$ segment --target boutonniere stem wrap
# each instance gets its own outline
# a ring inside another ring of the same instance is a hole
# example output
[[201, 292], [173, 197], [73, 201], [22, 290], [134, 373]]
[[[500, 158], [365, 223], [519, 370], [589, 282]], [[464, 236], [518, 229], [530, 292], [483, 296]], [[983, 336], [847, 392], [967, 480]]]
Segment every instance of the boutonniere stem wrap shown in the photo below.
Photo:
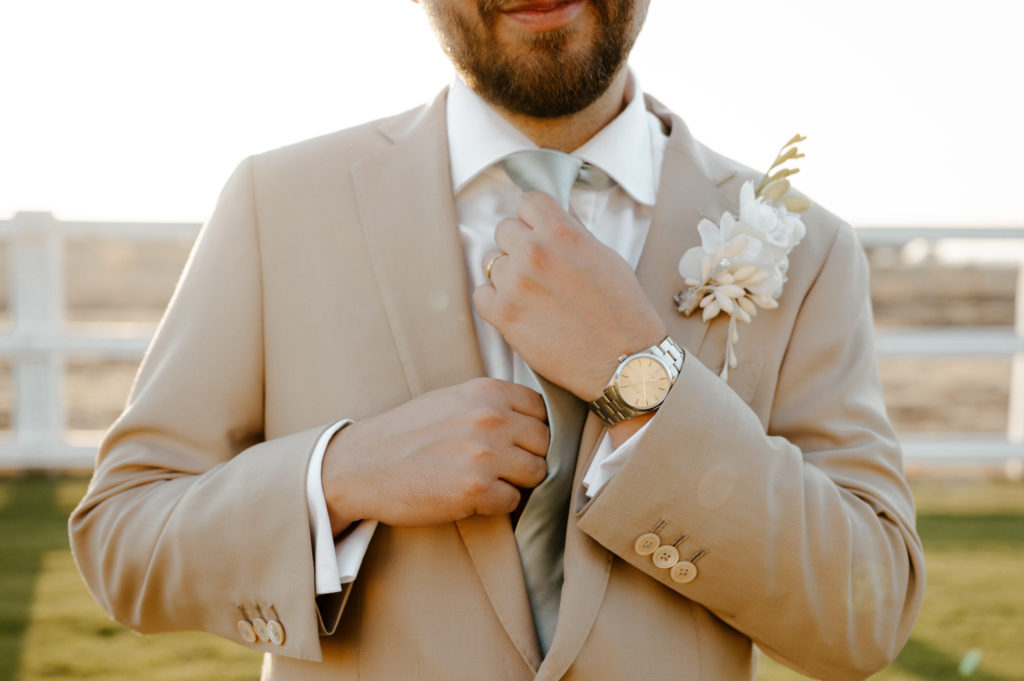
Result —
[[787, 162], [804, 157], [795, 145], [807, 139], [797, 134], [785, 144], [759, 184], [748, 181], [741, 186], [739, 200], [739, 216], [724, 212], [717, 224], [705, 217], [697, 226], [701, 239], [701, 246], [689, 249], [680, 260], [679, 271], [687, 286], [674, 297], [678, 311], [688, 316], [700, 309], [704, 323], [723, 313], [730, 317], [721, 378], [727, 379], [729, 370], [737, 365], [736, 346], [739, 340], [738, 322], [750, 323], [759, 308], [769, 310], [778, 307], [789, 264], [788, 255], [807, 232], [799, 214], [813, 205], [805, 197], [787, 195], [791, 186], [788, 178], [799, 172], [799, 168], [783, 168]]

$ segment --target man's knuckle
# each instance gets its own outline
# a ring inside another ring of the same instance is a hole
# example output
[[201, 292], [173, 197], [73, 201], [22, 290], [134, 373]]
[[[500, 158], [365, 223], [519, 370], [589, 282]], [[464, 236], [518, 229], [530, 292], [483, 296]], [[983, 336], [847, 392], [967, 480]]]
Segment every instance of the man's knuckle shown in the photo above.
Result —
[[552, 236], [560, 243], [569, 246], [576, 246], [580, 240], [581, 234], [578, 228], [570, 222], [563, 220], [557, 221], [552, 230]]
[[471, 413], [470, 418], [471, 422], [476, 429], [481, 430], [492, 430], [502, 425], [506, 419], [505, 413], [500, 409], [496, 407], [488, 405], [477, 406]]
[[471, 296], [474, 305], [478, 310], [482, 312], [489, 308], [492, 300], [493, 289], [489, 286], [478, 286], [472, 291]]
[[530, 294], [535, 291], [538, 287], [536, 280], [529, 274], [522, 272], [518, 272], [512, 277], [511, 286], [514, 297], [524, 296]]
[[473, 441], [464, 448], [464, 452], [466, 459], [469, 475], [475, 475], [477, 471], [483, 470], [494, 457], [494, 453], [491, 449], [481, 442]]
[[509, 485], [495, 485], [490, 488], [487, 494], [479, 499], [477, 505], [479, 512], [484, 515], [494, 515], [510, 513], [514, 511], [519, 504], [521, 497], [521, 493], [515, 488]]
[[[514, 324], [521, 318], [522, 312], [522, 308], [516, 303], [509, 300], [504, 302], [499, 305], [496, 311], [496, 315], [500, 323], [506, 325]], [[515, 284], [513, 288], [519, 288]], [[516, 293], [522, 293], [520, 290]]]
[[500, 412], [500, 405], [507, 403], [508, 382], [488, 377], [479, 377], [471, 380], [467, 385], [467, 390], [464, 394], [465, 400], [462, 416], [470, 418], [472, 423], [474, 417], [478, 416], [485, 419], [490, 415]]
[[538, 456], [531, 457], [532, 461], [528, 465], [530, 469], [528, 474], [532, 478], [533, 484], [537, 484], [543, 480], [547, 473], [547, 465], [546, 460]]
[[545, 269], [550, 261], [550, 255], [547, 248], [544, 244], [536, 242], [531, 242], [524, 246], [524, 254], [529, 264], [537, 270], [541, 270]]
[[488, 377], [477, 377], [468, 381], [465, 386], [469, 394], [469, 398], [475, 401], [485, 400], [489, 398], [495, 397], [500, 394], [500, 382], [495, 379]]
[[499, 222], [495, 229], [495, 233], [496, 241], [500, 244], [520, 226], [520, 222], [514, 218], [505, 218]]
[[485, 475], [478, 473], [474, 473], [464, 477], [461, 483], [461, 492], [464, 498], [471, 499], [478, 498], [485, 494], [490, 487], [491, 482]]
[[521, 500], [522, 494], [518, 489], [512, 487], [509, 492], [505, 497], [498, 513], [512, 513], [518, 506]]

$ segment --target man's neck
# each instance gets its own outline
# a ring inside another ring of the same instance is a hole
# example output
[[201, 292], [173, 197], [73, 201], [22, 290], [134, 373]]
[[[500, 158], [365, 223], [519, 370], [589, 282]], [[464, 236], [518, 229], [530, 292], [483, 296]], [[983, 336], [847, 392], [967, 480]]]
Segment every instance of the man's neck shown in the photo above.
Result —
[[541, 148], [553, 149], [565, 152], [570, 152], [580, 147], [616, 117], [626, 106], [626, 89], [629, 78], [629, 70], [622, 68], [606, 91], [588, 107], [574, 114], [553, 119], [541, 119], [514, 113], [495, 107], [498, 112], [521, 132]]

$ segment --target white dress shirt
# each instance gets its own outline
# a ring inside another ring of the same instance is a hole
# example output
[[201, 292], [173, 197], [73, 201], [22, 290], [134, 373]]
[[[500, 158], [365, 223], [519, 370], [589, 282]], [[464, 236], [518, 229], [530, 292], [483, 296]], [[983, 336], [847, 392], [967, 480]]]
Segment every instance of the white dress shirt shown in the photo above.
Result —
[[[650, 226], [667, 138], [657, 118], [646, 110], [635, 76], [630, 74], [626, 109], [592, 138], [572, 154], [600, 168], [616, 181], [616, 186], [600, 191], [573, 189], [569, 208], [600, 241], [617, 252], [635, 269]], [[488, 252], [497, 248], [493, 233], [499, 220], [515, 216], [515, 203], [521, 192], [496, 163], [513, 152], [538, 147], [457, 78], [447, 95], [447, 127], [453, 188], [466, 269], [471, 288], [484, 284], [483, 259]], [[307, 497], [314, 550], [316, 594], [335, 593], [354, 580], [377, 523], [364, 520], [335, 545], [321, 483], [322, 458], [331, 437], [351, 420], [337, 422], [323, 434], [314, 451], [307, 473]], [[474, 312], [474, 323], [487, 376], [527, 384], [527, 367], [496, 329]], [[614, 450], [606, 434], [583, 481], [590, 497], [613, 476], [635, 447], [639, 432]]]

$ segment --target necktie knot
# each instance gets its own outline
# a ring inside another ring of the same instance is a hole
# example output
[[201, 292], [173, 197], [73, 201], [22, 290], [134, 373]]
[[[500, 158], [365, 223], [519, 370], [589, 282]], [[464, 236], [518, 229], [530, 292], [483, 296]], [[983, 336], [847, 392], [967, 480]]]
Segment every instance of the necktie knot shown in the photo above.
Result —
[[591, 190], [600, 190], [612, 187], [615, 183], [609, 175], [595, 166], [576, 157], [559, 151], [547, 149], [534, 149], [515, 152], [499, 162], [512, 181], [523, 191], [541, 191], [554, 197], [564, 209], [568, 210], [570, 192], [573, 186]]

